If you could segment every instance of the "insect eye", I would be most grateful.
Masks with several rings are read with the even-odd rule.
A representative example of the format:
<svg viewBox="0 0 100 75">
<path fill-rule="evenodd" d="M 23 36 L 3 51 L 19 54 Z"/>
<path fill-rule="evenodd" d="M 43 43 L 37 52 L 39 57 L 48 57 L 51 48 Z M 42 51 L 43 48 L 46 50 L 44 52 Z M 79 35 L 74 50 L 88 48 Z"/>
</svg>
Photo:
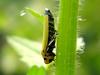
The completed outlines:
<svg viewBox="0 0 100 75">
<path fill-rule="evenodd" d="M 45 57 L 44 60 L 47 60 Z"/>
</svg>

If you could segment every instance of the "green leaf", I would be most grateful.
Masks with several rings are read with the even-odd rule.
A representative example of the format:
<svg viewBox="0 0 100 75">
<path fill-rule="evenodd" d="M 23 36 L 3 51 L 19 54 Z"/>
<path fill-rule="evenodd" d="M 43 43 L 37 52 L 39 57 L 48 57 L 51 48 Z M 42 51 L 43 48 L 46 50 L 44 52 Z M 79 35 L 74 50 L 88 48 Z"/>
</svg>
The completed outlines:
<svg viewBox="0 0 100 75">
<path fill-rule="evenodd" d="M 30 69 L 29 70 L 27 73 L 27 75 L 46 75 L 46 72 L 44 67 L 40 67 L 34 66 Z"/>
<path fill-rule="evenodd" d="M 46 75 L 46 71 L 44 67 L 40 67 L 37 75 Z"/>
<path fill-rule="evenodd" d="M 37 66 L 33 66 L 28 72 L 27 75 L 37 75 L 39 68 Z"/>
<path fill-rule="evenodd" d="M 43 25 L 44 20 L 43 22 L 44 18 L 44 17 L 45 16 L 41 15 L 32 9 L 30 8 L 26 8 L 24 9 L 35 17 L 38 19 L 36 20 L 39 20 Z"/>
</svg>

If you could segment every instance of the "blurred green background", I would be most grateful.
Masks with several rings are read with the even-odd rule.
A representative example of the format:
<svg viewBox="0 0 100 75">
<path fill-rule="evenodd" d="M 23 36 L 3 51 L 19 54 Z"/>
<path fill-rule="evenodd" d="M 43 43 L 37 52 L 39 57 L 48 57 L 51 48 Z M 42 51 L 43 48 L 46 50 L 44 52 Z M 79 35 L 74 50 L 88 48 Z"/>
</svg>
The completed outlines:
<svg viewBox="0 0 100 75">
<path fill-rule="evenodd" d="M 33 41 L 41 42 L 42 38 L 42 24 L 35 18 L 32 15 L 28 14 L 24 15 L 26 16 L 20 16 L 21 12 L 23 12 L 24 8 L 27 7 L 33 8 L 36 11 L 41 14 L 43 14 L 44 10 L 44 8 L 49 8 L 53 13 L 56 19 L 57 17 L 58 5 L 58 1 L 56 0 L 7 0 L 0 0 L 0 75 L 25 75 L 28 70 L 29 69 L 27 65 L 19 60 L 19 56 L 16 52 L 12 47 L 12 46 L 7 43 L 6 37 L 9 36 L 16 36 L 26 38 L 30 40 L 35 40 Z M 80 56 L 80 62 L 78 62 L 82 65 L 80 65 L 78 70 L 77 75 L 100 75 L 100 32 L 99 34 L 100 30 L 100 0 L 80 0 L 79 9 L 79 16 L 81 20 L 78 21 L 78 31 L 79 35 L 83 37 L 86 44 L 85 48 L 85 52 L 81 55 Z"/>
</svg>

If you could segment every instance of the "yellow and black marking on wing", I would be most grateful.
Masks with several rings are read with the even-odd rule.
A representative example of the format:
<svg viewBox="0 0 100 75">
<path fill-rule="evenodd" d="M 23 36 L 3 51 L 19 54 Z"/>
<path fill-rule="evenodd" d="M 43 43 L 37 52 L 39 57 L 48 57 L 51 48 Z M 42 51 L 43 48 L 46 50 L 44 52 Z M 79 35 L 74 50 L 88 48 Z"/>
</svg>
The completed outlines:
<svg viewBox="0 0 100 75">
<path fill-rule="evenodd" d="M 54 60 L 55 54 L 54 55 L 53 50 L 55 47 L 55 35 L 56 37 L 55 33 L 56 31 L 55 30 L 54 23 L 54 19 L 52 13 L 49 11 L 51 10 L 45 9 L 45 24 L 43 28 L 44 28 L 43 31 L 43 44 L 42 48 L 43 46 L 42 53 L 42 54 L 45 64 L 48 64 Z"/>
</svg>

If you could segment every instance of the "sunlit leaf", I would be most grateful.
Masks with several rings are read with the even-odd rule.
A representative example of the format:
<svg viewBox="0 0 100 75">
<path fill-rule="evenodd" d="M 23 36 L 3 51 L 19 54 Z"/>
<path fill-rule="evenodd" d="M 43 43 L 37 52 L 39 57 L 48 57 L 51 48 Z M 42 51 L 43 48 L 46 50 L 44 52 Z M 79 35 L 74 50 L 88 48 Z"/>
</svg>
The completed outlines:
<svg viewBox="0 0 100 75">
<path fill-rule="evenodd" d="M 15 36 L 9 36 L 11 37 L 7 37 L 7 40 L 8 42 L 14 49 L 21 57 L 20 60 L 24 62 L 30 67 L 34 65 L 41 66 L 45 66 L 43 59 L 40 53 L 41 51 L 41 43 L 35 42 L 36 41 L 31 41 L 27 39 Z"/>
</svg>

